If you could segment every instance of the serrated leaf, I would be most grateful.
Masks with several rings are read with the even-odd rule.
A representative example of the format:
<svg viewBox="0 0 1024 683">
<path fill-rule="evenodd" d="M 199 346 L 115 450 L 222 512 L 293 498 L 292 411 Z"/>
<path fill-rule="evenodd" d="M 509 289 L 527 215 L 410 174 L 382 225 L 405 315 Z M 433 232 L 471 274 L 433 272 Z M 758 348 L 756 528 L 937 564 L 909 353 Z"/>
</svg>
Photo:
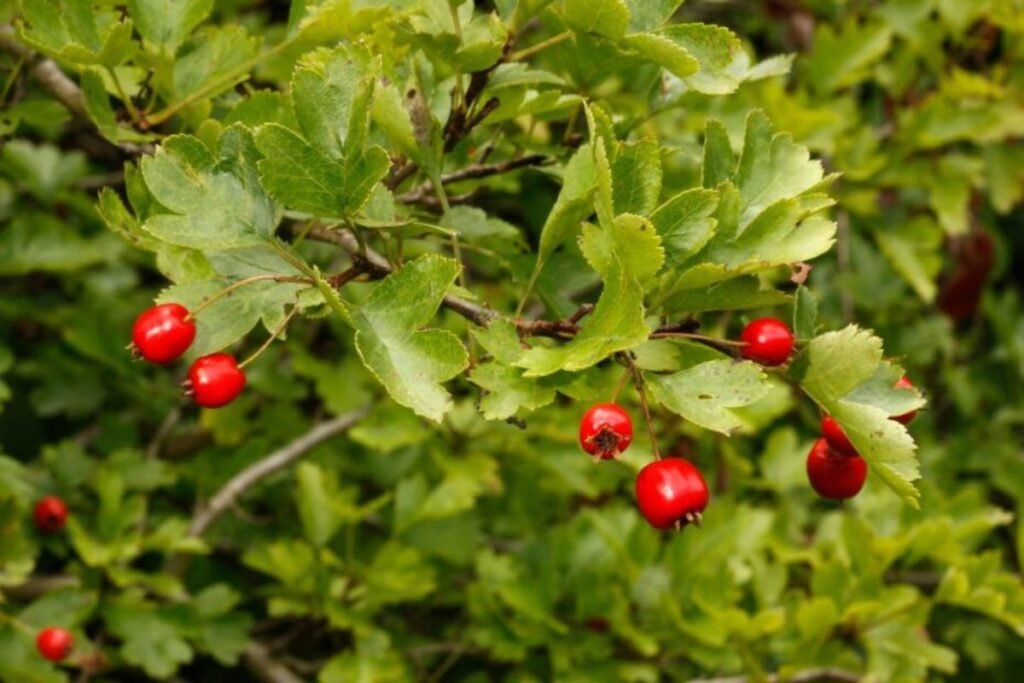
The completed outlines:
<svg viewBox="0 0 1024 683">
<path fill-rule="evenodd" d="M 672 17 L 678 8 L 683 4 L 683 0 L 626 0 L 630 15 L 629 31 L 648 31 L 658 28 Z"/>
<path fill-rule="evenodd" d="M 378 284 L 371 295 L 353 314 L 357 349 L 364 363 L 385 387 L 395 401 L 432 420 L 439 421 L 451 406 L 450 396 L 440 383 L 457 376 L 467 365 L 466 349 L 455 335 L 445 330 L 419 329 L 434 316 L 445 294 L 458 276 L 459 266 L 455 261 L 433 255 L 425 255 L 408 264 Z"/>
<path fill-rule="evenodd" d="M 508 320 L 495 320 L 486 328 L 472 331 L 477 340 L 494 359 L 479 365 L 470 373 L 469 379 L 487 392 L 480 401 L 480 409 L 487 420 L 502 420 L 513 416 L 522 409 L 531 411 L 551 403 L 555 399 L 557 385 L 561 382 L 552 378 L 530 379 L 523 376 L 523 370 L 513 366 L 523 351 L 515 325 Z"/>
<path fill-rule="evenodd" d="M 20 2 L 24 23 L 19 25 L 19 35 L 27 44 L 61 61 L 84 65 L 98 64 L 108 67 L 115 67 L 128 59 L 138 50 L 138 45 L 132 41 L 133 26 L 130 20 L 121 20 L 119 13 L 112 10 L 94 10 L 89 0 L 51 0 L 43 3 L 30 0 Z"/>
<path fill-rule="evenodd" d="M 682 263 L 699 250 L 711 239 L 717 222 L 713 215 L 718 204 L 718 195 L 716 191 L 698 188 L 693 188 L 679 193 L 657 208 L 651 215 L 651 221 L 658 233 L 662 238 L 667 261 L 672 264 Z"/>
<path fill-rule="evenodd" d="M 741 79 L 742 74 L 730 73 L 736 59 L 741 53 L 741 44 L 736 35 L 724 27 L 694 22 L 668 26 L 660 34 L 684 50 L 698 62 L 700 70 L 683 78 L 687 86 L 698 92 L 709 94 L 726 94 L 734 91 Z"/>
<path fill-rule="evenodd" d="M 677 290 L 663 305 L 663 312 L 667 315 L 678 315 L 684 313 L 694 313 L 710 311 L 743 310 L 753 308 L 771 307 L 789 303 L 790 296 L 771 288 L 763 288 L 760 279 L 755 276 L 741 276 L 702 287 Z"/>
<path fill-rule="evenodd" d="M 578 230 L 581 224 L 593 211 L 593 196 L 596 186 L 596 168 L 594 163 L 592 147 L 584 145 L 574 154 L 566 165 L 562 177 L 562 187 L 558 197 L 547 218 L 543 227 L 538 248 L 537 269 L 541 268 L 551 254 L 556 249 Z"/>
<path fill-rule="evenodd" d="M 664 36 L 652 33 L 636 33 L 627 36 L 623 39 L 622 44 L 646 59 L 659 64 L 678 78 L 686 78 L 700 71 L 700 62 L 684 47 L 678 43 Z"/>
<path fill-rule="evenodd" d="M 839 331 L 826 333 L 812 340 L 794 364 L 794 374 L 798 376 L 803 390 L 838 422 L 873 472 L 879 476 L 908 504 L 917 507 L 918 494 L 913 482 L 920 477 L 914 442 L 904 426 L 889 417 L 921 407 L 924 402 L 915 392 L 893 388 L 901 374 L 900 370 L 882 362 L 882 344 L 880 339 L 866 331 L 852 325 Z"/>
<path fill-rule="evenodd" d="M 615 40 L 623 37 L 629 25 L 630 17 L 630 12 L 624 0 L 565 0 L 563 7 L 563 13 L 566 23 L 576 31 L 586 33 L 594 33 Z"/>
<path fill-rule="evenodd" d="M 172 54 L 186 40 L 188 36 L 209 14 L 213 7 L 213 0 L 128 0 L 128 10 L 135 22 L 139 34 L 147 41 Z"/>
<path fill-rule="evenodd" d="M 585 226 L 581 240 L 584 253 L 591 266 L 601 274 L 604 288 L 593 312 L 585 318 L 580 331 L 574 339 L 558 347 L 535 347 L 526 352 L 515 365 L 526 369 L 525 377 L 547 376 L 561 370 L 575 371 L 587 368 L 616 352 L 631 348 L 644 342 L 649 333 L 644 317 L 642 282 L 658 271 L 664 259 L 659 237 L 647 220 L 626 214 L 614 219 L 611 227 L 601 228 L 591 225 Z"/>
<path fill-rule="evenodd" d="M 648 139 L 635 143 L 624 143 L 618 147 L 611 169 L 612 173 L 613 204 L 616 215 L 625 213 L 646 216 L 656 207 L 661 192 L 662 170 L 659 146 L 655 140 Z"/>
<path fill-rule="evenodd" d="M 646 380 L 650 387 L 654 398 L 670 410 L 699 426 L 726 434 L 742 427 L 744 423 L 733 410 L 756 402 L 765 397 L 770 389 L 766 376 L 758 365 L 747 361 L 717 360 L 703 363 L 670 375 L 648 375 Z"/>
<path fill-rule="evenodd" d="M 196 138 L 189 136 L 171 136 L 153 155 L 142 160 L 142 174 L 153 197 L 171 212 L 152 215 L 144 224 L 144 229 L 165 242 L 210 251 L 258 245 L 274 233 L 277 220 L 275 208 L 256 180 L 256 160 L 258 154 L 250 134 L 241 126 L 226 129 L 221 142 L 223 155 L 218 159 Z"/>
<path fill-rule="evenodd" d="M 249 35 L 244 27 L 236 24 L 214 27 L 204 27 L 195 32 L 183 48 L 174 63 L 171 85 L 170 99 L 176 103 L 201 94 L 207 99 L 214 97 L 232 88 L 248 78 L 252 60 L 259 52 L 261 41 Z"/>
<path fill-rule="evenodd" d="M 86 112 L 96 125 L 102 135 L 108 140 L 116 144 L 127 142 L 148 142 L 154 140 L 156 136 L 139 132 L 131 128 L 119 125 L 105 86 L 102 73 L 95 66 L 83 70 L 81 78 L 81 86 Z"/>
<path fill-rule="evenodd" d="M 820 23 L 817 28 L 814 37 L 814 49 L 805 64 L 811 85 L 822 95 L 852 84 L 865 77 L 870 66 L 884 56 L 889 49 L 892 37 L 890 29 L 879 23 L 846 23 L 839 34 L 828 23 Z"/>
<path fill-rule="evenodd" d="M 704 148 L 702 164 L 702 185 L 706 188 L 714 188 L 724 181 L 732 179 L 735 172 L 737 161 L 732 149 L 730 138 L 724 125 L 716 119 L 709 119 L 706 124 Z"/>
</svg>

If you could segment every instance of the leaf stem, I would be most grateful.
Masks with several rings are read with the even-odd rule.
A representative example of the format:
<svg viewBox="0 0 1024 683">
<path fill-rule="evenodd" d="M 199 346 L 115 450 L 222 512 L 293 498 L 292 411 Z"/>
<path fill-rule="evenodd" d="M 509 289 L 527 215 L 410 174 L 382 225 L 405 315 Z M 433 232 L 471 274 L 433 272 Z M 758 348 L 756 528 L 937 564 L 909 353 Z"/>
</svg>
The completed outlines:
<svg viewBox="0 0 1024 683">
<path fill-rule="evenodd" d="M 314 284 L 310 278 L 295 276 L 288 276 L 273 274 L 264 274 L 249 277 L 233 283 L 206 299 L 186 316 L 186 320 L 192 320 L 196 318 L 199 313 L 217 301 L 229 295 L 236 290 L 242 287 L 255 282 L 266 281 Z"/>
<path fill-rule="evenodd" d="M 543 50 L 558 44 L 572 37 L 573 31 L 567 30 L 529 47 L 510 54 L 506 61 L 510 62 L 521 61 Z"/>
<path fill-rule="evenodd" d="M 285 330 L 291 321 L 298 312 L 298 306 L 295 304 L 284 320 L 272 333 L 254 353 L 240 363 L 238 367 L 243 368 L 250 364 L 266 351 L 269 347 Z"/>
<path fill-rule="evenodd" d="M 248 79 L 251 70 L 265 60 L 283 51 L 286 47 L 290 46 L 293 39 L 287 39 L 270 49 L 249 59 L 235 67 L 229 73 L 180 100 L 149 116 L 146 122 L 148 128 L 165 122 L 182 110 L 201 100 L 211 97 L 241 81 Z"/>
<path fill-rule="evenodd" d="M 141 120 L 140 114 L 133 101 L 127 95 L 121 84 L 120 80 L 113 68 L 108 66 L 106 70 L 113 83 L 118 95 L 125 105 L 134 124 L 138 124 Z"/>
<path fill-rule="evenodd" d="M 629 352 L 624 352 L 621 355 L 630 373 L 633 375 L 649 437 L 651 441 L 652 449 L 655 459 L 660 460 L 661 456 L 654 427 L 642 373 L 633 360 Z"/>
</svg>

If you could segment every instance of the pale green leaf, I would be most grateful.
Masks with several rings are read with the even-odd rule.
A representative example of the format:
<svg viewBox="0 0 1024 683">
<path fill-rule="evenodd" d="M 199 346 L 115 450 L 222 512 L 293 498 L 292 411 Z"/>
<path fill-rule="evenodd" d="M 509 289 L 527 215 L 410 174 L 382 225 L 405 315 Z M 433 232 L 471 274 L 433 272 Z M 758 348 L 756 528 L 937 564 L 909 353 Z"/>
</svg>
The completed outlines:
<svg viewBox="0 0 1024 683">
<path fill-rule="evenodd" d="M 670 410 L 701 427 L 727 434 L 743 426 L 743 422 L 733 409 L 750 405 L 765 397 L 770 389 L 766 376 L 759 366 L 750 362 L 737 362 L 726 359 L 706 362 L 670 375 L 648 375 L 647 380 L 654 398 Z"/>
</svg>

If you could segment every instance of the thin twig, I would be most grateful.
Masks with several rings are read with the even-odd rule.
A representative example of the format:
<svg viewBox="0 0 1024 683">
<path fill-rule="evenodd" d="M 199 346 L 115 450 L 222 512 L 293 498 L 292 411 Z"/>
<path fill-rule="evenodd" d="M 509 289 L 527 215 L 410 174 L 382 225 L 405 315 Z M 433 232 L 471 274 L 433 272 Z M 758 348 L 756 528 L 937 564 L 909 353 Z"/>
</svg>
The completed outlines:
<svg viewBox="0 0 1024 683">
<path fill-rule="evenodd" d="M 212 523 L 232 505 L 244 493 L 268 476 L 288 466 L 325 441 L 351 428 L 369 413 L 368 405 L 322 423 L 318 424 L 285 446 L 254 463 L 237 474 L 222 487 L 194 517 L 189 527 L 188 535 L 192 537 L 202 536 Z"/>
<path fill-rule="evenodd" d="M 446 185 L 469 179 L 478 179 L 506 173 L 518 169 L 531 166 L 542 166 L 553 162 L 550 158 L 542 154 L 532 154 L 493 164 L 473 164 L 457 171 L 443 175 L 441 179 L 442 183 Z M 398 196 L 397 199 L 405 203 L 417 203 L 432 191 L 433 186 L 429 182 L 421 185 L 415 189 Z"/>
<path fill-rule="evenodd" d="M 252 675 L 262 683 L 305 683 L 305 681 L 289 669 L 272 658 L 265 647 L 255 642 L 250 642 L 243 652 L 242 659 Z"/>
<path fill-rule="evenodd" d="M 147 447 L 145 453 L 145 459 L 151 459 L 155 458 L 159 455 L 161 447 L 164 441 L 180 420 L 182 412 L 180 405 L 170 409 L 162 421 Z"/>
<path fill-rule="evenodd" d="M 478 325 L 485 326 L 499 315 L 496 311 L 453 295 L 446 295 L 442 302 L 444 306 L 468 319 Z M 359 249 L 358 241 L 352 232 L 346 229 L 331 229 L 320 226 L 316 226 L 308 232 L 308 238 L 337 244 L 351 254 L 359 254 Z M 374 277 L 385 277 L 394 270 L 384 257 L 372 249 L 367 248 L 364 259 L 369 269 L 369 274 Z"/>
</svg>

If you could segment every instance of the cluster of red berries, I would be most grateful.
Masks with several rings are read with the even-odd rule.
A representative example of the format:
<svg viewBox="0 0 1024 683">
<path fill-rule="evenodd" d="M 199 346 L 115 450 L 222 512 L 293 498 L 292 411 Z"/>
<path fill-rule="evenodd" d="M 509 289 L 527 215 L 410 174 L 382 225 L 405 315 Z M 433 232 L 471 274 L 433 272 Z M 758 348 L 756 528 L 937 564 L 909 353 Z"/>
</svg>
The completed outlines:
<svg viewBox="0 0 1024 683">
<path fill-rule="evenodd" d="M 141 313 L 135 321 L 132 332 L 132 347 L 136 353 L 149 362 L 166 366 L 178 359 L 191 345 L 196 335 L 196 326 L 187 309 L 179 304 L 170 303 L 155 306 Z M 221 352 L 201 357 L 192 363 L 188 372 L 188 378 L 184 384 L 186 393 L 192 396 L 198 405 L 208 408 L 218 408 L 231 403 L 244 389 L 246 382 L 245 373 L 233 356 Z"/>
<path fill-rule="evenodd" d="M 862 488 L 866 480 L 868 468 L 866 463 L 836 420 L 828 415 L 823 415 L 821 423 L 821 437 L 816 441 L 808 455 L 806 467 L 809 481 L 816 492 L 822 497 L 833 500 L 844 500 L 855 497 Z M 891 418 L 904 424 L 910 423 L 916 415 L 916 410 Z M 914 388 L 911 382 L 905 375 L 895 384 L 897 388 Z"/>
<path fill-rule="evenodd" d="M 56 534 L 62 531 L 66 525 L 68 514 L 68 508 L 64 501 L 56 496 L 46 496 L 37 502 L 33 511 L 33 523 L 41 533 L 49 535 Z M 46 627 L 39 632 L 36 639 L 37 649 L 41 656 L 50 661 L 55 662 L 63 660 L 71 651 L 73 644 L 73 638 L 71 633 L 65 629 L 58 627 Z"/>
<path fill-rule="evenodd" d="M 700 524 L 702 514 L 709 502 L 709 489 L 698 468 L 685 458 L 671 457 L 657 459 L 643 467 L 637 477 L 635 485 L 638 508 L 647 521 L 657 529 L 679 528 L 688 523 Z M 632 419 L 620 405 L 610 403 L 595 405 L 586 412 L 580 423 L 579 440 L 583 449 L 597 460 L 613 459 L 630 445 L 633 435 Z M 748 324 L 741 333 L 741 354 L 746 358 L 768 366 L 776 366 L 785 363 L 791 355 L 795 345 L 793 333 L 786 324 L 776 318 L 761 318 Z"/>
</svg>

